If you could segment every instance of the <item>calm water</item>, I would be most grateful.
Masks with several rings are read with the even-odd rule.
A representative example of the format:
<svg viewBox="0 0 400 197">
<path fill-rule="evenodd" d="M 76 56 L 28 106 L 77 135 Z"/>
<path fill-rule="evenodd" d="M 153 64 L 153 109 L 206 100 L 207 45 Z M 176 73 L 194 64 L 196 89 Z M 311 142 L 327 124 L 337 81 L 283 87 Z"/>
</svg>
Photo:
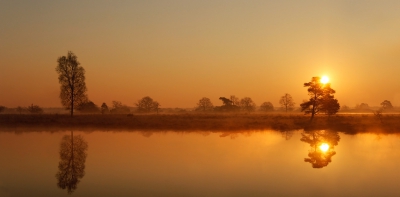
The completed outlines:
<svg viewBox="0 0 400 197">
<path fill-rule="evenodd" d="M 222 132 L 158 132 L 154 133 L 142 132 L 74 132 L 26 132 L 20 133 L 0 132 L 0 196 L 157 196 L 400 196 L 400 138 L 396 135 L 362 134 L 352 136 L 334 132 L 320 131 L 309 132 L 297 131 L 284 133 L 272 131 L 226 134 Z"/>
</svg>

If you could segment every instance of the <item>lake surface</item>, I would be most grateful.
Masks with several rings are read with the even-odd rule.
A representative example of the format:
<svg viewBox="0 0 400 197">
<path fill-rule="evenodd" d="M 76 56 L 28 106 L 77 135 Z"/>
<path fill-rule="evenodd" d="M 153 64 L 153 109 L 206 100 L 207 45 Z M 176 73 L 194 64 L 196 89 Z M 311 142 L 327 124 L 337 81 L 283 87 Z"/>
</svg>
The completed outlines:
<svg viewBox="0 0 400 197">
<path fill-rule="evenodd" d="M 400 196 L 400 139 L 398 135 L 369 134 L 346 135 L 341 133 L 323 131 L 295 131 L 289 132 L 267 131 L 251 131 L 230 133 L 222 132 L 117 132 L 94 131 L 90 132 L 75 131 L 61 132 L 10 132 L 0 131 L 0 196 L 108 196 Z"/>
</svg>

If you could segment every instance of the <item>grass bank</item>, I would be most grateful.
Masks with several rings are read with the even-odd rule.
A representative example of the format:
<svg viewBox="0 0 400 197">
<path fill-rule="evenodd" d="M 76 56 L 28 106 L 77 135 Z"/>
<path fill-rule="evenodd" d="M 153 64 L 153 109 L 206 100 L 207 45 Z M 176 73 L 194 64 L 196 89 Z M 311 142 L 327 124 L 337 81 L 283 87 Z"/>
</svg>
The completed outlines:
<svg viewBox="0 0 400 197">
<path fill-rule="evenodd" d="M 225 131 L 256 130 L 271 130 L 286 131 L 303 129 L 308 130 L 330 130 L 352 134 L 363 132 L 372 132 L 395 133 L 400 132 L 400 115 L 383 115 L 380 119 L 373 115 L 338 115 L 330 117 L 324 116 L 317 116 L 310 124 L 309 116 L 302 115 L 270 114 L 159 114 L 135 115 L 131 116 L 123 115 L 100 115 L 96 114 L 92 115 L 78 115 L 71 117 L 68 115 L 44 114 L 38 115 L 16 114 L 0 114 L 0 129 L 8 129 L 25 128 L 33 130 L 43 129 L 46 130 L 54 129 L 63 130 L 75 129 L 106 130 L 165 130 L 190 131 L 194 130 Z"/>
</svg>

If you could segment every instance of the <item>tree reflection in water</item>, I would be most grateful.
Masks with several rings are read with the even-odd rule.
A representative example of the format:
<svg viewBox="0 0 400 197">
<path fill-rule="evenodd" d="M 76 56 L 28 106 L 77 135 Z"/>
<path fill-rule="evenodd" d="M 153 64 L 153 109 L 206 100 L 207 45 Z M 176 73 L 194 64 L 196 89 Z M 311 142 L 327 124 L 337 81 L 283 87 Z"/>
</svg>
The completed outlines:
<svg viewBox="0 0 400 197">
<path fill-rule="evenodd" d="M 300 140 L 307 143 L 311 145 L 311 150 L 309 151 L 308 158 L 305 158 L 303 161 L 311 163 L 313 168 L 322 168 L 328 165 L 331 161 L 331 157 L 335 155 L 334 146 L 337 146 L 340 139 L 338 132 L 325 130 L 318 130 L 314 131 L 304 131 L 301 135 L 303 136 Z"/>
<path fill-rule="evenodd" d="M 85 162 L 87 154 L 88 145 L 81 135 L 74 136 L 72 130 L 70 135 L 65 135 L 62 139 L 60 147 L 60 161 L 58 167 L 59 170 L 56 175 L 58 181 L 57 186 L 62 189 L 66 189 L 70 195 L 77 187 L 77 185 L 84 176 L 85 174 Z"/>
<path fill-rule="evenodd" d="M 280 131 L 282 135 L 283 139 L 284 137 L 286 141 L 287 140 L 291 139 L 292 135 L 293 137 L 294 131 L 290 130 L 283 130 L 281 131 Z"/>
</svg>

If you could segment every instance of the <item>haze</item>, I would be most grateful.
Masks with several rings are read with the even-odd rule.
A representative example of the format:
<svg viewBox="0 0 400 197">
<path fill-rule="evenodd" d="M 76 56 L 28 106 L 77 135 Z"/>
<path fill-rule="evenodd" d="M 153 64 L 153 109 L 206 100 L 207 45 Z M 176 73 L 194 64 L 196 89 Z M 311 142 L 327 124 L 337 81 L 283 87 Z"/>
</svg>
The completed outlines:
<svg viewBox="0 0 400 197">
<path fill-rule="evenodd" d="M 335 96 L 341 104 L 353 107 L 359 103 L 367 103 L 371 106 L 377 106 L 384 100 L 390 100 L 394 106 L 400 106 L 400 85 L 398 78 L 400 71 L 400 1 L 369 1 L 365 0 L 351 1 L 326 0 L 304 1 L 240 1 L 236 0 L 216 1 L 99 1 L 4 1 L 0 2 L 0 104 L 9 107 L 26 106 L 32 103 L 45 107 L 61 107 L 57 75 L 55 71 L 57 58 L 73 51 L 86 71 L 86 83 L 90 100 L 99 105 L 103 102 L 110 104 L 113 99 L 131 106 L 143 96 L 149 96 L 160 102 L 162 107 L 194 107 L 200 98 L 208 96 L 215 105 L 220 105 L 219 97 L 234 95 L 240 98 L 247 96 L 252 98 L 258 106 L 268 100 L 278 107 L 278 99 L 285 93 L 291 94 L 297 104 L 308 97 L 303 83 L 310 81 L 311 77 L 325 75 L 329 76 L 332 88 L 336 90 Z"/>
</svg>

